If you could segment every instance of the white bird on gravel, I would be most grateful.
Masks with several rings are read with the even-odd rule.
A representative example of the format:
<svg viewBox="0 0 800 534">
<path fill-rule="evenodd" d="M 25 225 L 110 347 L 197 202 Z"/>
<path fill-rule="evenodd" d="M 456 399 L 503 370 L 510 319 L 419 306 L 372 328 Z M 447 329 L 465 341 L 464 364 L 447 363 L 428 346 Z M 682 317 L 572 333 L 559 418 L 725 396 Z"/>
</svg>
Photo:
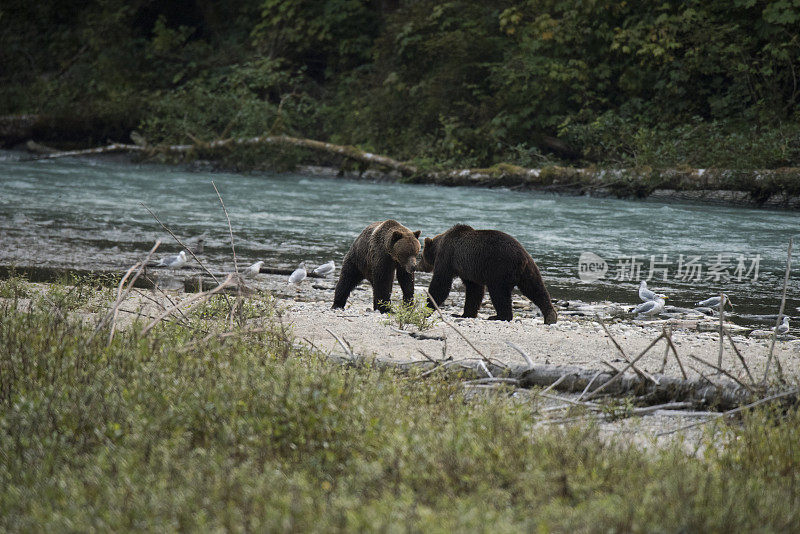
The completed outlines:
<svg viewBox="0 0 800 534">
<path fill-rule="evenodd" d="M 707 307 L 715 309 L 718 309 L 720 305 L 720 296 L 714 296 L 702 301 L 697 302 L 696 305 L 702 307 Z M 733 305 L 729 298 L 725 293 L 722 296 L 724 302 L 723 306 L 730 305 L 733 309 Z"/>
<path fill-rule="evenodd" d="M 178 269 L 183 266 L 186 262 L 186 255 L 185 251 L 181 250 L 178 255 L 168 258 L 162 258 L 158 264 L 155 265 L 158 267 L 166 267 L 174 270 Z"/>
<path fill-rule="evenodd" d="M 242 275 L 246 278 L 250 278 L 260 273 L 260 268 L 264 263 L 263 259 L 252 264 L 242 271 Z"/>
<path fill-rule="evenodd" d="M 788 333 L 789 331 L 789 316 L 785 316 L 784 315 L 782 324 L 778 326 L 775 328 L 775 332 L 780 335 L 784 335 Z"/>
<path fill-rule="evenodd" d="M 288 279 L 288 283 L 296 285 L 298 284 L 307 277 L 307 272 L 305 266 L 305 262 L 301 262 L 300 266 L 290 275 Z"/>
<path fill-rule="evenodd" d="M 645 302 L 635 307 L 631 313 L 635 315 L 642 314 L 640 315 L 654 316 L 659 314 L 665 309 L 665 300 L 666 296 L 658 294 L 656 299 Z"/>
<path fill-rule="evenodd" d="M 648 289 L 646 281 L 642 280 L 640 284 L 639 291 L 638 293 L 641 300 L 644 302 L 655 300 L 659 295 L 652 291 Z"/>
<path fill-rule="evenodd" d="M 335 263 L 332 259 L 330 261 L 315 268 L 313 272 L 318 275 L 322 276 L 326 276 L 331 273 L 335 270 Z"/>
</svg>

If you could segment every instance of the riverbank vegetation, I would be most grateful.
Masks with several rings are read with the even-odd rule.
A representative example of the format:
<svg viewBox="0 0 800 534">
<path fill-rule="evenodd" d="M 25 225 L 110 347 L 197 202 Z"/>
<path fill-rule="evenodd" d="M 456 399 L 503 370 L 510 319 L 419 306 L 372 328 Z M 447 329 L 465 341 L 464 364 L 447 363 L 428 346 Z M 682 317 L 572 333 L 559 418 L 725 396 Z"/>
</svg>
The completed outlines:
<svg viewBox="0 0 800 534">
<path fill-rule="evenodd" d="M 674 167 L 760 169 L 800 165 L 800 78 L 800 6 L 786 1 L 634 2 L 559 0 L 485 2 L 466 0 L 449 2 L 386 0 L 255 0 L 163 2 L 109 0 L 102 2 L 10 2 L 0 8 L 0 115 L 36 114 L 53 119 L 39 127 L 37 140 L 93 144 L 128 140 L 129 131 L 138 130 L 149 143 L 189 143 L 266 134 L 283 134 L 360 147 L 429 169 L 476 168 L 504 163 L 528 168 L 556 165 L 652 168 Z M 267 164 L 278 169 L 321 156 L 286 147 L 234 148 L 213 155 L 241 169 Z M 26 140 L 4 134 L 6 145 Z"/>
<path fill-rule="evenodd" d="M 232 331 L 220 297 L 145 334 L 141 323 L 129 322 L 110 343 L 105 331 L 93 335 L 95 321 L 85 312 L 103 300 L 102 315 L 114 299 L 110 286 L 93 293 L 86 284 L 52 286 L 50 293 L 14 277 L 0 286 L 0 443 L 0 529 L 7 531 L 66 530 L 270 530 L 337 531 L 403 529 L 417 530 L 668 531 L 789 530 L 800 521 L 799 412 L 756 411 L 701 441 L 694 454 L 681 444 L 644 450 L 624 437 L 601 439 L 594 425 L 536 426 L 537 406 L 501 390 L 487 396 L 467 396 L 459 383 L 432 376 L 424 379 L 367 366 L 344 367 L 294 342 L 269 297 L 250 296 L 247 313 Z M 60 298 L 80 294 L 91 298 Z"/>
</svg>

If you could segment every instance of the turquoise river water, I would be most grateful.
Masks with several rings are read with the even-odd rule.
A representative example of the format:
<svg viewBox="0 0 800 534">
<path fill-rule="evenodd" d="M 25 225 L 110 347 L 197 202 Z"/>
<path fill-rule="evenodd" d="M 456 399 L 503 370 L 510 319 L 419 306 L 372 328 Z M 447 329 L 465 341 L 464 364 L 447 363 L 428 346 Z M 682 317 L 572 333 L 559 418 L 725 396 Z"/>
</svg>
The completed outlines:
<svg viewBox="0 0 800 534">
<path fill-rule="evenodd" d="M 0 265 L 44 266 L 123 270 L 136 261 L 160 238 L 163 252 L 177 252 L 177 246 L 142 206 L 147 205 L 182 239 L 205 235 L 205 260 L 220 270 L 232 269 L 228 227 L 211 181 L 219 188 L 231 218 L 239 263 L 264 259 L 269 267 L 292 267 L 304 259 L 311 265 L 334 259 L 338 266 L 353 239 L 371 221 L 393 218 L 429 237 L 457 223 L 503 230 L 521 241 L 538 263 L 554 298 L 635 303 L 639 280 L 650 278 L 649 286 L 670 295 L 670 303 L 684 307 L 724 289 L 736 305 L 737 322 L 766 324 L 778 311 L 789 237 L 800 235 L 800 214 L 788 211 L 772 211 L 723 206 L 572 196 L 495 189 L 380 183 L 289 174 L 244 174 L 197 172 L 169 166 L 135 164 L 119 159 L 69 159 L 26 161 L 21 153 L 0 152 Z M 800 258 L 795 257 L 786 310 L 789 315 L 799 316 Z"/>
</svg>

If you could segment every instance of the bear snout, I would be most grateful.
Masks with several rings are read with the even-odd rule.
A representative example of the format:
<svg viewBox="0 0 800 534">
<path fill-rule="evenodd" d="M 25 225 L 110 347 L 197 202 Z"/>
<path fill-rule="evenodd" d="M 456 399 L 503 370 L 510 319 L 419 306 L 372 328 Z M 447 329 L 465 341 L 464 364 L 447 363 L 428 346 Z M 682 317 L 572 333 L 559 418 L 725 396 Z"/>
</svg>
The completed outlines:
<svg viewBox="0 0 800 534">
<path fill-rule="evenodd" d="M 417 265 L 417 263 L 416 258 L 412 258 L 405 263 L 404 267 L 407 272 L 411 274 L 415 272 Z"/>
</svg>

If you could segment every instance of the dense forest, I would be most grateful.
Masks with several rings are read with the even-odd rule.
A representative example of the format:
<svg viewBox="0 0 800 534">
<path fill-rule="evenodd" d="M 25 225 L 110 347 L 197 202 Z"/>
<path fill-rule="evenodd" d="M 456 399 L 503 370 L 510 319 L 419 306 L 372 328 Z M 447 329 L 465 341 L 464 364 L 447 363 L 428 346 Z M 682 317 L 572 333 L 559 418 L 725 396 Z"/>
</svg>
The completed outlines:
<svg viewBox="0 0 800 534">
<path fill-rule="evenodd" d="M 605 0 L 450 1 L 412 0 L 191 0 L 187 1 L 121 0 L 7 0 L 0 9 L 0 115 L 36 114 L 72 119 L 85 126 L 84 144 L 126 139 L 135 128 L 150 142 L 194 142 L 230 137 L 282 133 L 355 146 L 430 167 L 487 166 L 502 162 L 531 167 L 555 163 L 610 166 L 769 168 L 800 165 L 800 0 L 609 1 Z M 266 155 L 251 149 L 231 156 L 242 166 Z M 276 164 L 292 164 L 292 153 L 265 154 Z"/>
</svg>

